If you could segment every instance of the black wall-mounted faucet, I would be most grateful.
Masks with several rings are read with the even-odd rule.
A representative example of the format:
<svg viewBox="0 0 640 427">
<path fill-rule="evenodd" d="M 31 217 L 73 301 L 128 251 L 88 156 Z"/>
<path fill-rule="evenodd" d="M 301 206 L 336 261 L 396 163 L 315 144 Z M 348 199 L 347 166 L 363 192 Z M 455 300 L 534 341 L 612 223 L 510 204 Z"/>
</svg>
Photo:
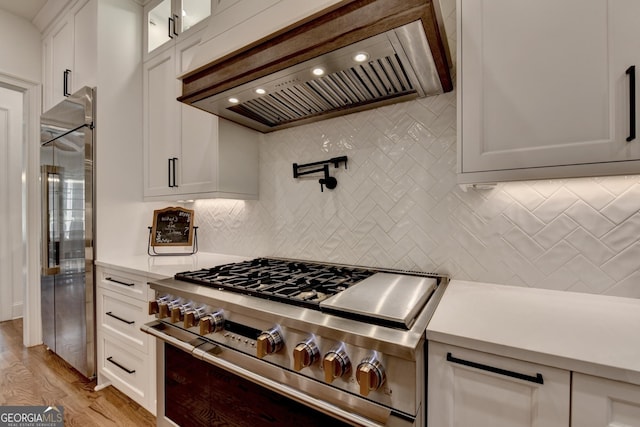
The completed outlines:
<svg viewBox="0 0 640 427">
<path fill-rule="evenodd" d="M 337 186 L 337 178 L 329 176 L 329 165 L 333 164 L 335 169 L 339 167 L 340 163 L 344 163 L 346 171 L 347 167 L 347 156 L 339 156 L 341 157 L 336 157 L 323 161 L 316 162 L 300 165 L 293 163 L 293 177 L 297 178 L 301 176 L 319 172 L 323 172 L 324 177 L 318 180 L 321 186 L 321 191 L 322 193 L 325 187 L 331 190 L 335 189 Z M 311 168 L 317 166 L 322 166 L 319 168 L 313 168 L 315 169 L 301 171 L 301 169 Z"/>
</svg>

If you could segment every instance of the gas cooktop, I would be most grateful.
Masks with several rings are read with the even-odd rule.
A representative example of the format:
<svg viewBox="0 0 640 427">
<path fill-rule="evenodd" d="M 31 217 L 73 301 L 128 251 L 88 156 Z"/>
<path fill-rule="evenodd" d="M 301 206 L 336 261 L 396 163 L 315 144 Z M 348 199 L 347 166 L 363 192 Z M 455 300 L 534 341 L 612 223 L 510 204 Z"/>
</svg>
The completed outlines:
<svg viewBox="0 0 640 427">
<path fill-rule="evenodd" d="M 202 285 L 284 302 L 311 308 L 318 309 L 320 302 L 373 275 L 376 271 L 369 269 L 330 265 L 304 261 L 269 258 L 257 258 L 251 260 L 192 271 L 177 273 L 174 278 Z"/>
<path fill-rule="evenodd" d="M 274 258 L 257 258 L 251 260 L 192 271 L 181 272 L 175 275 L 175 279 L 222 290 L 226 290 L 348 317 L 383 325 L 406 329 L 410 327 L 416 315 L 424 305 L 437 286 L 437 280 L 439 276 L 422 273 L 349 266 L 297 260 Z"/>
</svg>

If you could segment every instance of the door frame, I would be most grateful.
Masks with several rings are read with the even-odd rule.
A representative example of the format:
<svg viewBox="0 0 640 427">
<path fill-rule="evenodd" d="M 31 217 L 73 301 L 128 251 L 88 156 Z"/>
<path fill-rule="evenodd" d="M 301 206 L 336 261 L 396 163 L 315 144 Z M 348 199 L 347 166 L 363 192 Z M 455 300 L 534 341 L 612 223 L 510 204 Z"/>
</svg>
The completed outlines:
<svg viewBox="0 0 640 427">
<path fill-rule="evenodd" d="M 26 80 L 8 74 L 0 73 L 0 86 L 23 93 L 23 150 L 22 173 L 25 178 L 22 183 L 22 249 L 24 262 L 23 275 L 23 342 L 25 346 L 34 346 L 42 343 L 42 329 L 40 307 L 40 214 L 39 157 L 39 119 L 41 112 L 41 95 L 42 87 L 40 83 Z"/>
</svg>

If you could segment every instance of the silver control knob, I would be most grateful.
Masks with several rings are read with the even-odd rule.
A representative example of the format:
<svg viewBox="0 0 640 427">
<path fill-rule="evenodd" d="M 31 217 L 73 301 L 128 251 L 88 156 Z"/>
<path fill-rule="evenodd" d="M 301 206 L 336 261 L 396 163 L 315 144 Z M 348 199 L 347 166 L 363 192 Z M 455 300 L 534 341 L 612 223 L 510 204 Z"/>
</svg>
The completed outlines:
<svg viewBox="0 0 640 427">
<path fill-rule="evenodd" d="M 224 314 L 222 310 L 217 311 L 209 314 L 202 317 L 199 322 L 200 330 L 200 335 L 205 335 L 221 331 L 224 329 L 225 320 L 224 318 Z"/>
<path fill-rule="evenodd" d="M 256 354 L 258 358 L 262 358 L 267 355 L 275 353 L 281 349 L 284 345 L 284 341 L 281 333 L 279 328 L 275 327 L 265 331 L 264 331 L 258 336 L 257 341 L 257 352 Z"/>
<path fill-rule="evenodd" d="M 160 308 L 160 304 L 165 304 L 168 300 L 169 302 L 169 296 L 165 295 L 163 296 L 159 296 L 156 300 L 152 301 L 149 301 L 148 310 L 148 314 L 150 315 L 159 314 Z"/>
<path fill-rule="evenodd" d="M 384 383 L 386 379 L 386 376 L 384 368 L 382 364 L 374 354 L 364 359 L 358 364 L 356 372 L 356 379 L 360 386 L 360 394 L 364 396 L 368 396 L 369 392 L 378 390 Z"/>
<path fill-rule="evenodd" d="M 187 311 L 184 315 L 184 327 L 187 329 L 194 326 L 198 325 L 201 318 L 206 314 L 205 307 L 199 307 L 193 308 Z"/>
<path fill-rule="evenodd" d="M 310 366 L 314 363 L 319 359 L 319 350 L 315 342 L 311 337 L 307 341 L 301 342 L 297 344 L 293 351 L 294 363 L 294 370 L 299 371 L 304 368 Z"/>
<path fill-rule="evenodd" d="M 170 317 L 173 308 L 177 306 L 181 303 L 179 298 L 168 297 L 167 300 L 158 303 L 158 318 L 162 319 L 165 318 Z"/>
<path fill-rule="evenodd" d="M 186 303 L 182 304 L 179 304 L 171 308 L 170 312 L 171 314 L 171 322 L 174 323 L 181 321 L 183 321 L 186 312 L 192 309 L 192 303 Z"/>
<path fill-rule="evenodd" d="M 343 349 L 336 349 L 328 352 L 323 359 L 323 366 L 325 377 L 325 382 L 332 383 L 335 378 L 339 378 L 351 371 L 351 363 L 347 354 Z"/>
</svg>

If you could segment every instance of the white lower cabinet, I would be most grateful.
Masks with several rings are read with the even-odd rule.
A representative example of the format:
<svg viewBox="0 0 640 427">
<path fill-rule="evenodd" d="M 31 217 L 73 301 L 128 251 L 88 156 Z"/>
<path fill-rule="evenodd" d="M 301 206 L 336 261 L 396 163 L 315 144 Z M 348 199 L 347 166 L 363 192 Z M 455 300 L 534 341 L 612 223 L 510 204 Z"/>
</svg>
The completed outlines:
<svg viewBox="0 0 640 427">
<path fill-rule="evenodd" d="M 584 374 L 574 373 L 572 391 L 572 427 L 640 427 L 640 386 Z"/>
<path fill-rule="evenodd" d="M 430 341 L 428 363 L 428 426 L 443 427 L 568 427 L 570 422 L 570 382 L 571 375 L 569 371 L 536 364 Z"/>
<path fill-rule="evenodd" d="M 154 338 L 139 331 L 141 325 L 152 320 L 147 308 L 148 298 L 154 294 L 148 286 L 146 277 L 114 269 L 109 269 L 98 266 L 96 270 L 97 285 L 96 290 L 96 302 L 98 387 L 112 385 L 155 415 L 156 410 L 156 359 Z"/>
</svg>

